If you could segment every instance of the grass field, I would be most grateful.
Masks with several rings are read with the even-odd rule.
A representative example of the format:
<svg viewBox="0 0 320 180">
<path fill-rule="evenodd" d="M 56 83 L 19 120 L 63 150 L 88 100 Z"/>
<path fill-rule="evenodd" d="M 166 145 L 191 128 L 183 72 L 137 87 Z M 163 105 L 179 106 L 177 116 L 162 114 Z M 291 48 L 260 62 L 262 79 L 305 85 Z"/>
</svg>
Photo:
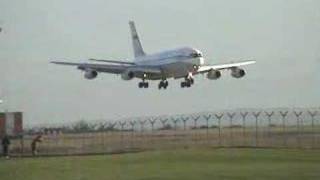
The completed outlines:
<svg viewBox="0 0 320 180">
<path fill-rule="evenodd" d="M 320 150 L 298 150 L 276 149 L 223 149 L 201 148 L 154 151 L 135 153 L 92 156 L 47 157 L 11 159 L 9 160 L 0 159 L 0 180 L 34 180 L 43 179 L 47 180 L 66 179 L 86 180 L 107 179 L 127 179 L 131 180 L 142 179 L 218 179 L 265 179 L 269 180 L 274 179 L 320 179 Z"/>
</svg>

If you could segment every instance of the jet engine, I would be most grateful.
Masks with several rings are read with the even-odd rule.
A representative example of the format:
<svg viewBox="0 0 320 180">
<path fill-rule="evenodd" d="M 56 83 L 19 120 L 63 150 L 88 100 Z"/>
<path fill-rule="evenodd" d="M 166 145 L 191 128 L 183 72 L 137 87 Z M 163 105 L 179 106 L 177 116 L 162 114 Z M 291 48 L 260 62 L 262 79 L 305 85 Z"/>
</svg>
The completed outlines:
<svg viewBox="0 0 320 180">
<path fill-rule="evenodd" d="M 124 80 L 130 80 L 134 78 L 134 73 L 131 71 L 126 71 L 121 74 L 121 78 Z"/>
<path fill-rule="evenodd" d="M 211 80 L 216 80 L 220 78 L 221 76 L 221 72 L 216 70 L 210 70 L 207 74 L 207 78 Z"/>
<path fill-rule="evenodd" d="M 98 73 L 97 71 L 90 70 L 86 70 L 84 76 L 86 79 L 93 79 L 97 77 Z"/>
<path fill-rule="evenodd" d="M 231 76 L 235 78 L 241 78 L 246 74 L 244 70 L 236 67 L 237 68 L 232 68 L 231 71 Z"/>
</svg>

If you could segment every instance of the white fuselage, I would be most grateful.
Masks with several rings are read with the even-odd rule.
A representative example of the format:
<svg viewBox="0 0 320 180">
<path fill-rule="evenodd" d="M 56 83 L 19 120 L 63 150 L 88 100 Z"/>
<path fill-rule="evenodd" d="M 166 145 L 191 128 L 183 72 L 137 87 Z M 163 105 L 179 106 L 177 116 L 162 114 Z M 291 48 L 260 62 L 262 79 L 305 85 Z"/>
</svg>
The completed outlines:
<svg viewBox="0 0 320 180">
<path fill-rule="evenodd" d="M 204 60 L 200 51 L 196 49 L 188 47 L 183 47 L 185 48 L 180 48 L 161 52 L 143 56 L 138 57 L 134 60 L 137 65 L 143 66 L 147 66 L 151 67 L 153 66 L 161 69 L 162 74 L 157 74 L 151 75 L 148 79 L 154 80 L 166 78 L 179 78 L 187 76 L 190 72 L 193 73 L 197 70 L 197 68 L 204 64 Z"/>
</svg>

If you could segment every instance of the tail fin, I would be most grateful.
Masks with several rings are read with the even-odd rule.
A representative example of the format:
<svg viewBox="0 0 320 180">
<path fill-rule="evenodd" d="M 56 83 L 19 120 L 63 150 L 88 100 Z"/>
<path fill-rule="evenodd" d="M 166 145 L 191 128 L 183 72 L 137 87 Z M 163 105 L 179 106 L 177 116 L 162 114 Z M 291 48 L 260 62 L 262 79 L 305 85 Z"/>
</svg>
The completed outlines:
<svg viewBox="0 0 320 180">
<path fill-rule="evenodd" d="M 134 22 L 133 21 L 129 21 L 130 29 L 131 30 L 132 42 L 134 54 L 135 58 L 136 57 L 144 56 L 145 54 L 145 53 L 140 42 L 135 26 Z"/>
</svg>

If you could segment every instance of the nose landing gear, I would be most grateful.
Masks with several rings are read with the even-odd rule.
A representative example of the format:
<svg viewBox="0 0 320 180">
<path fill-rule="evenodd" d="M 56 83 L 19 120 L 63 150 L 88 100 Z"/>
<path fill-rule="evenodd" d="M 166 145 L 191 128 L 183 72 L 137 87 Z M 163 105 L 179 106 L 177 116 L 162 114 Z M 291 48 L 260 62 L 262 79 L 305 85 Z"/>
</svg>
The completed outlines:
<svg viewBox="0 0 320 180">
<path fill-rule="evenodd" d="M 148 88 L 149 87 L 149 83 L 147 82 L 142 81 L 144 82 L 139 82 L 138 87 L 141 88 Z"/>
<path fill-rule="evenodd" d="M 181 88 L 183 88 L 187 87 L 187 88 L 191 87 L 194 83 L 194 79 L 191 77 L 187 77 L 186 76 L 185 81 L 181 82 L 180 86 L 181 84 Z"/>
</svg>

